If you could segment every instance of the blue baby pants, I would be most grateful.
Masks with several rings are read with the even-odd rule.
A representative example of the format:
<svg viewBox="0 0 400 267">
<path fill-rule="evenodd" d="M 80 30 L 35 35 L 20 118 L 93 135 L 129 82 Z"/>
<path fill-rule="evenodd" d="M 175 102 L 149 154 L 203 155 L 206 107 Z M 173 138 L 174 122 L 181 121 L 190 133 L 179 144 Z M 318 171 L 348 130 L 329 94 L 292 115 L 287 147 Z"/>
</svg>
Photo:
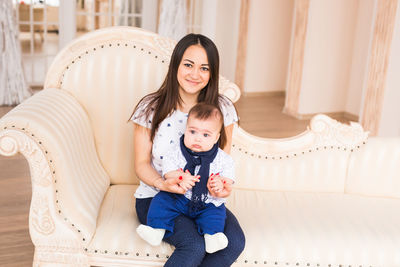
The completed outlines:
<svg viewBox="0 0 400 267">
<path fill-rule="evenodd" d="M 155 196 L 151 202 L 147 217 L 147 225 L 153 228 L 167 229 L 165 236 L 166 237 L 170 236 L 173 232 L 175 218 L 182 214 L 190 218 L 194 219 L 198 227 L 198 231 L 201 235 L 205 234 L 209 234 L 211 235 L 220 232 L 224 232 L 224 227 L 226 216 L 226 211 L 224 203 L 218 207 L 211 203 L 207 203 L 204 208 L 196 212 L 191 212 L 188 207 L 190 200 L 183 195 L 169 193 L 162 191 Z"/>
</svg>

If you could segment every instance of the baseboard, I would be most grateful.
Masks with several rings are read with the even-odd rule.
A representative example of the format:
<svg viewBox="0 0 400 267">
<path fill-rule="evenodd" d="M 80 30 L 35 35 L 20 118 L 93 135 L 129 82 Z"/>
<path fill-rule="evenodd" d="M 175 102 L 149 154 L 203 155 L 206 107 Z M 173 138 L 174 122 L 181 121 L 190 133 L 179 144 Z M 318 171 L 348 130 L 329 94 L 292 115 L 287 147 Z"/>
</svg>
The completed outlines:
<svg viewBox="0 0 400 267">
<path fill-rule="evenodd" d="M 32 94 L 33 92 L 33 95 L 43 90 L 43 87 L 41 86 L 32 86 L 30 87 L 31 89 Z"/>
<path fill-rule="evenodd" d="M 285 108 L 284 108 L 282 112 L 287 115 L 294 117 L 299 120 L 309 120 L 318 114 L 324 114 L 332 118 L 342 117 L 350 121 L 353 121 L 358 122 L 359 118 L 359 116 L 352 114 L 348 112 L 325 112 L 306 114 L 300 114 L 296 112 L 291 111 Z"/>
<path fill-rule="evenodd" d="M 242 92 L 242 95 L 246 97 L 266 97 L 279 96 L 283 96 L 283 98 L 286 94 L 286 92 L 284 91 L 266 91 L 264 92 Z"/>
<path fill-rule="evenodd" d="M 282 113 L 295 118 L 299 120 L 301 120 L 301 117 L 299 113 L 298 115 L 298 113 L 288 109 L 285 106 L 282 111 Z"/>
<path fill-rule="evenodd" d="M 348 119 L 350 121 L 358 122 L 359 120 L 359 116 L 348 112 L 343 112 L 343 114 L 344 118 Z"/>
</svg>

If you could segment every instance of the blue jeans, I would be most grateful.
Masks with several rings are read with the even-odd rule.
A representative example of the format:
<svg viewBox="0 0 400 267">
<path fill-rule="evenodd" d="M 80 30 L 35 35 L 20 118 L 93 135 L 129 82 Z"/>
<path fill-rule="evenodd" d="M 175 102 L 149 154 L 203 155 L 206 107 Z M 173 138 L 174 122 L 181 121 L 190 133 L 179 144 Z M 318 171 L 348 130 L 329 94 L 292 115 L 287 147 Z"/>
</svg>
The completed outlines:
<svg viewBox="0 0 400 267">
<path fill-rule="evenodd" d="M 164 241 L 176 247 L 175 250 L 164 266 L 169 267 L 221 267 L 230 266 L 239 256 L 243 250 L 245 245 L 245 236 L 235 216 L 226 208 L 226 219 L 224 232 L 229 241 L 227 248 L 224 249 L 211 254 L 206 253 L 205 250 L 204 236 L 199 234 L 196 223 L 191 219 L 183 215 L 178 216 L 175 220 L 174 233 L 168 237 L 164 237 Z M 143 224 L 147 224 L 147 215 L 152 198 L 147 198 L 143 199 L 136 199 L 136 210 L 139 221 Z"/>
</svg>

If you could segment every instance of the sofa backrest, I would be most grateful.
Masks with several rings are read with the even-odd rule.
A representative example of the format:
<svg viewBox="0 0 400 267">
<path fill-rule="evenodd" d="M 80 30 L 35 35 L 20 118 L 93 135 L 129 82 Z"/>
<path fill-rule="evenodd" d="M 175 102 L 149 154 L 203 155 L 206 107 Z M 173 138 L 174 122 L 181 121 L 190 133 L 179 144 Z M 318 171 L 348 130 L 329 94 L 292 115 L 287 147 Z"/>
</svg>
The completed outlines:
<svg viewBox="0 0 400 267">
<path fill-rule="evenodd" d="M 400 198 L 400 137 L 394 137 L 390 138 L 386 137 L 372 137 L 367 140 L 367 145 L 356 151 L 351 155 L 349 164 L 348 177 L 346 184 L 346 193 L 359 194 L 368 196 L 387 197 Z"/>
<path fill-rule="evenodd" d="M 324 115 L 317 115 L 311 121 L 309 129 L 300 135 L 291 138 L 279 139 L 269 139 L 252 136 L 239 127 L 234 128 L 232 155 L 235 161 L 236 179 L 235 188 L 254 190 L 277 191 L 322 192 L 329 192 L 344 193 L 350 155 L 364 143 L 368 135 L 359 124 L 344 125 Z"/>
<path fill-rule="evenodd" d="M 76 98 L 86 111 L 90 119 L 94 133 L 97 152 L 103 166 L 109 175 L 112 184 L 138 184 L 138 180 L 135 175 L 133 163 L 133 123 L 127 122 L 135 106 L 143 96 L 158 89 L 162 83 L 168 68 L 170 56 L 175 45 L 174 41 L 161 37 L 156 34 L 135 27 L 112 27 L 85 34 L 68 45 L 59 53 L 50 67 L 45 82 L 45 88 L 57 88 L 68 91 Z M 240 96 L 240 92 L 236 85 L 220 77 L 220 92 L 236 102 Z"/>
</svg>

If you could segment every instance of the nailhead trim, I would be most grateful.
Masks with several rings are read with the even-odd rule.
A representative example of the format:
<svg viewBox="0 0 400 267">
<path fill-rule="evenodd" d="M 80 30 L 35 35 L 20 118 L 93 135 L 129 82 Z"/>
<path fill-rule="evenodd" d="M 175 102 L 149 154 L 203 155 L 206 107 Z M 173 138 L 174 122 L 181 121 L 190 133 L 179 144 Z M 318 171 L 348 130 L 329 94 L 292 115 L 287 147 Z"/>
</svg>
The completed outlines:
<svg viewBox="0 0 400 267">
<path fill-rule="evenodd" d="M 314 265 L 310 263 L 305 263 L 295 262 L 297 263 L 293 263 L 293 265 L 298 266 L 308 266 L 306 267 L 313 266 L 318 266 L 316 267 L 322 266 L 318 263 Z M 272 263 L 277 266 L 283 266 L 283 265 L 287 266 L 292 265 L 288 262 L 280 262 L 276 261 Z M 340 267 L 344 267 L 345 265 L 340 264 L 338 265 L 328 264 L 327 267 L 333 267 L 335 266 Z M 260 264 L 264 264 L 265 265 L 269 263 L 266 261 L 261 261 Z M 244 263 L 249 263 L 250 261 L 246 259 L 245 261 L 244 259 Z M 259 263 L 256 259 L 254 262 L 254 264 L 258 264 Z M 237 263 L 238 261 L 236 260 L 235 262 Z M 347 266 L 350 267 L 351 267 L 351 265 Z M 362 267 L 362 265 L 359 266 Z M 372 267 L 371 265 L 370 267 Z"/>
<path fill-rule="evenodd" d="M 272 265 L 281 266 L 285 265 L 288 266 L 294 266 L 292 265 L 299 266 L 308 266 L 306 267 L 313 266 L 319 267 L 322 265 L 318 263 L 314 264 L 308 263 L 300 263 L 298 262 L 291 264 L 289 262 L 281 263 L 277 261 L 276 261 L 272 263 L 274 264 Z M 345 267 L 345 265 L 341 264 L 335 265 L 331 264 L 323 265 L 323 266 L 328 267 Z M 269 263 L 265 260 L 263 261 L 261 261 L 260 264 L 268 265 L 266 264 Z M 246 259 L 242 262 L 246 264 L 250 262 Z M 259 263 L 256 259 L 254 262 L 254 264 L 258 264 Z M 235 263 L 237 263 L 241 261 L 235 260 Z M 352 267 L 352 265 L 348 265 L 348 267 Z M 363 267 L 361 264 L 359 267 Z M 364 266 L 365 267 L 367 267 L 369 267 L 368 266 Z M 370 267 L 374 267 L 373 266 L 369 266 Z"/>
<path fill-rule="evenodd" d="M 63 80 L 65 76 L 65 72 L 70 69 L 70 65 L 75 63 L 77 61 L 81 59 L 85 53 L 86 55 L 89 54 L 89 50 L 85 50 L 84 54 L 79 55 L 78 57 L 71 61 L 71 64 L 70 63 L 67 67 L 66 65 L 66 69 L 63 73 L 60 83 L 61 86 L 63 84 Z M 147 52 L 148 56 L 152 54 L 152 51 L 147 51 L 143 48 L 140 48 L 140 51 Z M 106 47 L 106 44 L 102 44 L 97 48 L 101 48 L 101 49 Z M 113 45 L 113 43 L 108 43 L 108 47 L 112 47 Z M 160 58 L 159 57 L 157 54 L 153 57 L 156 59 Z M 128 43 L 124 43 L 125 47 L 128 47 Z M 93 47 L 93 51 L 97 51 L 96 47 Z M 138 47 L 135 45 L 133 45 L 133 48 L 135 49 Z M 165 63 L 165 60 L 162 60 L 161 63 Z M 122 44 L 118 43 L 117 44 L 118 47 Z"/>
<path fill-rule="evenodd" d="M 274 160 L 279 158 L 281 160 L 285 158 L 288 159 L 292 157 L 297 157 L 300 152 L 297 152 L 292 154 L 288 154 L 280 156 L 270 156 L 266 155 L 264 156 L 247 151 L 240 147 L 232 143 L 232 147 L 243 153 L 252 157 L 256 157 L 260 159 L 264 158 L 265 160 L 270 159 Z M 310 153 L 322 150 L 324 150 L 328 149 L 327 145 L 322 147 L 316 147 L 313 149 L 309 149 L 306 151 L 301 151 L 301 154 Z M 362 141 L 364 142 L 360 145 L 358 145 L 354 148 L 350 149 L 350 152 L 354 152 L 355 149 L 360 149 L 362 145 L 366 145 L 366 141 Z M 337 149 L 339 150 L 348 151 L 348 147 L 342 147 L 338 146 Z M 331 146 L 331 150 L 332 149 L 336 148 L 333 146 Z"/>
<path fill-rule="evenodd" d="M 140 256 L 140 253 L 138 252 L 123 252 L 115 251 L 114 253 L 115 255 L 124 256 L 132 255 L 138 257 Z M 108 254 L 109 251 L 108 250 L 104 250 L 104 252 L 98 249 L 95 249 L 91 251 L 88 248 L 84 248 L 84 251 L 90 253 L 90 252 L 98 254 L 99 253 Z M 145 257 L 154 257 L 159 259 L 164 257 L 159 254 L 152 255 L 148 253 L 146 253 Z M 166 260 L 167 259 L 171 256 L 169 255 L 165 255 Z"/>
</svg>

